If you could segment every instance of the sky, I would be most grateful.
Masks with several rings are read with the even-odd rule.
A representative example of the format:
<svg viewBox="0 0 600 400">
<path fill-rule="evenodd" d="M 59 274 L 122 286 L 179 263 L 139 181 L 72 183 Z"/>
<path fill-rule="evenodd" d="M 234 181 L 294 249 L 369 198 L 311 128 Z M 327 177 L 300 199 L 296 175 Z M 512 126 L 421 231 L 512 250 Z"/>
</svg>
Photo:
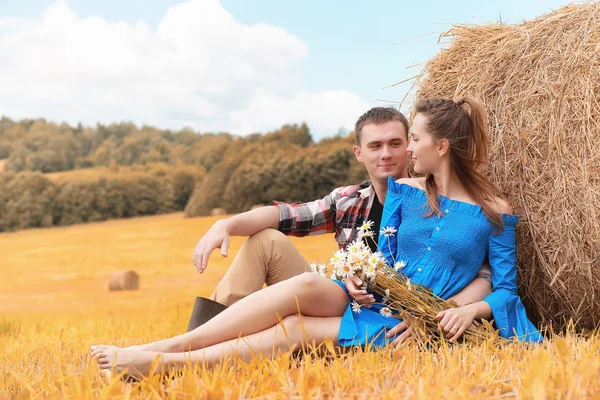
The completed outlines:
<svg viewBox="0 0 600 400">
<path fill-rule="evenodd" d="M 227 132 L 242 134 L 271 131 L 287 123 L 307 122 L 314 138 L 318 139 L 351 130 L 357 118 L 370 107 L 396 104 L 406 96 L 410 84 L 391 85 L 418 74 L 423 64 L 449 43 L 438 43 L 439 35 L 457 24 L 517 23 L 537 17 L 569 3 L 561 0 L 507 0 L 500 2 L 468 0 L 413 2 L 394 0 L 287 0 L 103 0 L 0 0 L 0 114 L 14 119 L 45 118 L 50 121 L 89 125 L 125 121 L 167 129 L 191 128 L 198 132 Z M 410 106 L 410 100 L 400 107 L 405 112 Z"/>
</svg>

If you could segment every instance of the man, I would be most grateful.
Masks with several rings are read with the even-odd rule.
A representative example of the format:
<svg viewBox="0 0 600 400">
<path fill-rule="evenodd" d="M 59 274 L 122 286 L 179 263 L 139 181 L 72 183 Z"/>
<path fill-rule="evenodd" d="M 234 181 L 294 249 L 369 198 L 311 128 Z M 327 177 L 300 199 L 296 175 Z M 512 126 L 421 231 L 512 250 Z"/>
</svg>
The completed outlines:
<svg viewBox="0 0 600 400">
<path fill-rule="evenodd" d="M 364 164 L 371 180 L 361 184 L 337 188 L 322 199 L 308 203 L 296 204 L 279 203 L 250 211 L 216 222 L 200 240 L 194 251 L 193 260 L 200 274 L 206 269 L 210 255 L 214 249 L 220 248 L 222 256 L 227 256 L 230 236 L 249 236 L 210 299 L 198 298 L 188 327 L 188 331 L 203 323 L 231 304 L 262 288 L 264 284 L 271 285 L 310 270 L 308 263 L 286 237 L 286 235 L 303 236 L 334 232 L 338 246 L 342 248 L 357 238 L 359 228 L 365 220 L 374 221 L 373 232 L 379 233 L 383 206 L 387 191 L 387 178 L 391 176 L 397 178 L 408 177 L 407 166 L 408 122 L 403 114 L 391 108 L 374 107 L 359 118 L 355 125 L 356 145 L 352 148 L 358 161 Z M 477 278 L 454 298 L 459 304 L 482 300 L 491 291 L 488 269 L 484 267 Z M 360 283 L 357 278 L 347 283 L 350 295 L 363 305 L 374 301 L 373 297 L 360 289 Z M 371 248 L 375 247 L 373 241 L 368 241 Z"/>
</svg>

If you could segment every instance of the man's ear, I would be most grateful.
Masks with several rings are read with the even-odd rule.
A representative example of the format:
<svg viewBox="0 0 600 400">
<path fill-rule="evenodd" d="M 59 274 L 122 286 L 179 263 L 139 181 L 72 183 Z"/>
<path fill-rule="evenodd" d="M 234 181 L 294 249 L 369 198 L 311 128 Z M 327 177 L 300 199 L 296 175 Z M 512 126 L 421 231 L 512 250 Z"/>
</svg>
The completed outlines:
<svg viewBox="0 0 600 400">
<path fill-rule="evenodd" d="M 353 148 L 353 152 L 356 157 L 357 160 L 362 163 L 361 155 L 361 151 L 360 147 L 355 145 Z"/>
<path fill-rule="evenodd" d="M 449 151 L 449 141 L 446 139 L 440 139 L 438 142 L 438 155 L 441 157 L 448 153 Z"/>
</svg>

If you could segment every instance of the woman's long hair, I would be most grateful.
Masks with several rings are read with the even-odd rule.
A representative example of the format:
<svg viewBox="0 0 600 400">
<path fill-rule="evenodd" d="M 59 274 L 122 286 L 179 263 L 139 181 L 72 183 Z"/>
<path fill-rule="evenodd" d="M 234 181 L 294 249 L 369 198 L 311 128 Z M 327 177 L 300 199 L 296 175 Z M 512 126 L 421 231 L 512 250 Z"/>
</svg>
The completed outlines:
<svg viewBox="0 0 600 400">
<path fill-rule="evenodd" d="M 485 109 L 480 102 L 470 97 L 464 97 L 457 100 L 445 98 L 431 98 L 419 100 L 416 105 L 415 111 L 425 115 L 428 119 L 426 126 L 427 130 L 436 140 L 447 139 L 449 143 L 451 167 L 468 194 L 481 206 L 485 215 L 501 230 L 503 226 L 503 221 L 500 215 L 489 204 L 493 202 L 496 191 L 494 185 L 489 181 L 478 171 L 478 167 L 487 161 L 489 149 L 489 141 L 487 133 Z M 425 189 L 430 210 L 426 216 L 441 215 L 436 186 L 432 174 L 427 174 L 425 180 Z"/>
</svg>

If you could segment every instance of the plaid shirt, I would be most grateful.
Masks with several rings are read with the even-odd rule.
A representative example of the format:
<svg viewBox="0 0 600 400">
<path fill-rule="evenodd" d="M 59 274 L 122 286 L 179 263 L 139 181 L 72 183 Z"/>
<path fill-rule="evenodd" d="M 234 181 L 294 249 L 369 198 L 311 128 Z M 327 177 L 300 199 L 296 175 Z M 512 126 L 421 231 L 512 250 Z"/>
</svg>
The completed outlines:
<svg viewBox="0 0 600 400">
<path fill-rule="evenodd" d="M 357 237 L 358 231 L 363 222 L 368 218 L 374 197 L 374 190 L 370 181 L 366 181 L 361 184 L 337 188 L 322 199 L 307 203 L 299 203 L 291 204 L 280 202 L 274 202 L 280 210 L 279 230 L 285 234 L 300 237 L 335 232 L 335 238 L 340 248 L 345 248 L 346 244 L 354 241 Z"/>
<path fill-rule="evenodd" d="M 300 237 L 329 233 L 335 233 L 335 238 L 340 249 L 345 249 L 346 245 L 356 239 L 361 226 L 368 218 L 374 199 L 374 189 L 370 181 L 366 181 L 358 185 L 346 186 L 337 188 L 322 199 L 307 203 L 298 203 L 290 204 L 283 202 L 273 202 L 280 210 L 280 220 L 278 228 L 283 234 Z M 486 279 L 491 283 L 491 272 L 488 265 L 484 263 L 477 276 Z M 375 232 L 376 237 L 379 232 Z"/>
</svg>

